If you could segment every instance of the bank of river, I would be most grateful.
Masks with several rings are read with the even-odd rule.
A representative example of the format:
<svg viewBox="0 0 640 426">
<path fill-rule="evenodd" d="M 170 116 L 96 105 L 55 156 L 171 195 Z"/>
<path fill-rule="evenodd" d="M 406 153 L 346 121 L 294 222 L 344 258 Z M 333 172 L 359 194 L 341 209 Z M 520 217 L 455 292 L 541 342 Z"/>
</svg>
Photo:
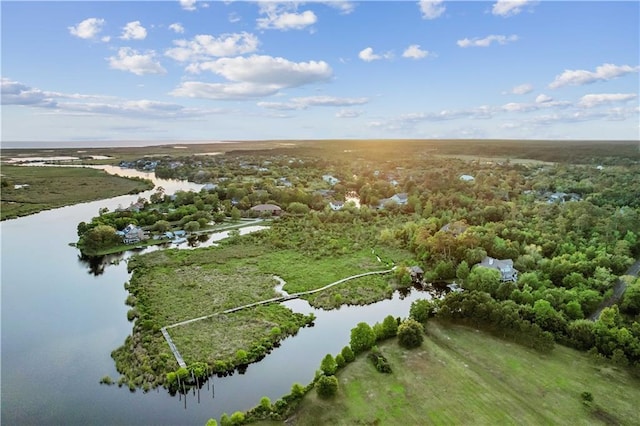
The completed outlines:
<svg viewBox="0 0 640 426">
<path fill-rule="evenodd" d="M 2 286 L 2 422 L 8 424 L 110 424 L 167 425 L 186 424 L 203 425 L 207 419 L 256 405 L 263 395 L 274 400 L 289 392 L 292 382 L 309 383 L 326 352 L 335 354 L 349 342 L 350 329 L 359 321 L 378 322 L 387 315 L 406 316 L 413 300 L 426 296 L 415 291 L 403 298 L 397 292 L 393 299 L 362 307 L 344 307 L 335 311 L 314 310 L 304 300 L 293 300 L 284 303 L 298 312 L 315 314 L 317 318 L 315 327 L 300 330 L 297 336 L 284 340 L 281 345 L 259 363 L 250 365 L 245 374 L 212 379 L 208 392 L 206 384 L 198 396 L 191 393 L 182 398 L 170 396 L 166 390 L 158 389 L 147 393 L 98 384 L 101 376 L 119 377 L 110 354 L 131 333 L 132 325 L 125 319 L 128 308 L 124 303 L 127 295 L 123 285 L 130 277 L 121 256 L 107 257 L 93 264 L 81 258 L 78 251 L 67 243 L 77 240 L 76 223 L 89 220 L 103 207 L 114 208 L 128 205 L 140 196 L 149 197 L 151 191 L 137 195 L 119 197 L 42 212 L 31 216 L 2 222 L 2 266 L 1 270 Z M 179 189 L 199 190 L 202 186 L 185 182 L 153 179 L 170 194 Z M 154 176 L 138 172 L 149 179 Z M 117 170 L 122 176 L 128 171 Z"/>
</svg>

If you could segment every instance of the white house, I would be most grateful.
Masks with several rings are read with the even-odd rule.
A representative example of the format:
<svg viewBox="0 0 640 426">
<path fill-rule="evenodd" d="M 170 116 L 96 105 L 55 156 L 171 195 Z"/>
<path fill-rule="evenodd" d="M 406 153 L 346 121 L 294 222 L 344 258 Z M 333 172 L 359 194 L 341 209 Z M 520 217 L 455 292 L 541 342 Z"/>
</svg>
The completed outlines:
<svg viewBox="0 0 640 426">
<path fill-rule="evenodd" d="M 340 182 L 340 180 L 331 175 L 323 175 L 322 178 L 323 180 L 333 186 L 334 185 Z"/>
<path fill-rule="evenodd" d="M 465 174 L 464 174 L 460 176 L 460 180 L 468 182 L 474 181 L 476 179 L 473 176 Z"/>
<path fill-rule="evenodd" d="M 130 224 L 121 231 L 117 231 L 116 234 L 122 237 L 124 244 L 132 244 L 137 243 L 143 240 L 148 239 L 148 237 L 144 231 L 140 227 Z"/>
<path fill-rule="evenodd" d="M 340 201 L 330 201 L 329 205 L 332 210 L 335 211 L 341 210 L 344 206 L 344 202 Z"/>
</svg>

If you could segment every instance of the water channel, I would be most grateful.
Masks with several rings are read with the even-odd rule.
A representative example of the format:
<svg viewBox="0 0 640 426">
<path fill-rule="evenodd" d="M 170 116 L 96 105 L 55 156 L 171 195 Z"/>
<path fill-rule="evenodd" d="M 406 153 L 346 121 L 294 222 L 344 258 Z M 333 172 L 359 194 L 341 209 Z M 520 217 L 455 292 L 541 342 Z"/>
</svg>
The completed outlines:
<svg viewBox="0 0 640 426">
<path fill-rule="evenodd" d="M 99 424 L 110 425 L 204 425 L 209 418 L 218 418 L 225 412 L 243 411 L 257 405 L 262 396 L 268 396 L 273 402 L 288 392 L 294 382 L 305 384 L 311 381 L 324 355 L 338 353 L 349 341 L 350 329 L 362 320 L 374 324 L 389 315 L 406 317 L 412 301 L 430 295 L 415 290 L 404 295 L 394 294 L 392 299 L 361 307 L 345 307 L 331 311 L 313 309 L 303 300 L 291 300 L 285 304 L 295 311 L 316 314 L 315 327 L 301 329 L 297 335 L 284 340 L 280 346 L 258 363 L 250 365 L 245 373 L 210 380 L 201 390 L 199 395 L 172 396 L 164 389 L 131 392 L 125 387 L 99 385 L 100 378 L 107 375 L 117 380 L 118 376 L 110 352 L 120 346 L 131 332 L 133 326 L 127 321 L 124 284 L 130 277 L 121 256 L 107 257 L 98 265 L 82 260 L 77 249 L 68 244 L 77 240 L 76 227 L 80 221 L 89 221 L 103 206 L 112 210 L 120 206 L 127 206 L 141 196 L 148 198 L 153 190 L 136 195 L 129 195 L 42 212 L 38 214 L 1 222 L 1 281 L 2 285 L 1 388 L 2 396 L 1 419 L 4 424 L 73 425 Z M 201 185 L 181 181 L 156 179 L 152 174 L 102 166 L 111 173 L 148 178 L 171 194 L 177 190 L 200 190 Z"/>
</svg>

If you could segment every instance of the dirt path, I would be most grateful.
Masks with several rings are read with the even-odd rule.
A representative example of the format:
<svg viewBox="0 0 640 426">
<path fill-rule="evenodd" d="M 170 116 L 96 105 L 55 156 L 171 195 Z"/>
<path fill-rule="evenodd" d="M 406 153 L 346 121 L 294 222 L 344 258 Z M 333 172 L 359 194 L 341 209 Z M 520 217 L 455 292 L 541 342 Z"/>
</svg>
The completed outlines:
<svg viewBox="0 0 640 426">
<path fill-rule="evenodd" d="M 614 291 L 612 296 L 608 299 L 602 302 L 595 312 L 589 317 L 590 320 L 595 321 L 598 319 L 602 311 L 605 307 L 609 307 L 613 305 L 618 303 L 621 299 L 626 289 L 627 285 L 622 279 L 618 279 L 614 286 Z M 639 276 L 640 270 L 640 258 L 634 264 L 630 266 L 625 275 Z"/>
</svg>

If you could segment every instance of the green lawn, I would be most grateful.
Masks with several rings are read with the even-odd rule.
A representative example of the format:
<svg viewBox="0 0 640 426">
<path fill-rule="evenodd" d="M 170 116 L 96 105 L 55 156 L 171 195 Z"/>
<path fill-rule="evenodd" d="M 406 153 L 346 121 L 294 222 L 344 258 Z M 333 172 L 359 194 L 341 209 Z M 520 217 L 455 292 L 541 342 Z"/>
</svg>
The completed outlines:
<svg viewBox="0 0 640 426">
<path fill-rule="evenodd" d="M 153 188 L 153 183 L 110 175 L 103 171 L 86 168 L 62 167 L 8 166 L 2 165 L 1 220 L 32 214 L 44 210 L 90 201 L 108 198 L 131 193 L 136 193 Z M 25 185 L 29 185 L 15 190 L 14 185 Z"/>
<path fill-rule="evenodd" d="M 313 391 L 306 396 L 296 413 L 286 422 L 291 425 L 351 425 L 355 424 L 404 425 L 580 425 L 613 424 L 640 425 L 640 411 L 637 406 L 640 396 L 640 381 L 632 378 L 624 371 L 611 366 L 595 364 L 587 354 L 557 345 L 552 354 L 546 355 L 466 327 L 429 323 L 427 337 L 421 348 L 410 350 L 401 349 L 394 340 L 379 346 L 389 360 L 394 372 L 389 375 L 378 373 L 363 355 L 339 373 L 340 389 L 335 399 L 328 401 L 320 400 Z M 582 404 L 581 392 L 589 392 L 595 397 L 591 408 Z"/>
</svg>

